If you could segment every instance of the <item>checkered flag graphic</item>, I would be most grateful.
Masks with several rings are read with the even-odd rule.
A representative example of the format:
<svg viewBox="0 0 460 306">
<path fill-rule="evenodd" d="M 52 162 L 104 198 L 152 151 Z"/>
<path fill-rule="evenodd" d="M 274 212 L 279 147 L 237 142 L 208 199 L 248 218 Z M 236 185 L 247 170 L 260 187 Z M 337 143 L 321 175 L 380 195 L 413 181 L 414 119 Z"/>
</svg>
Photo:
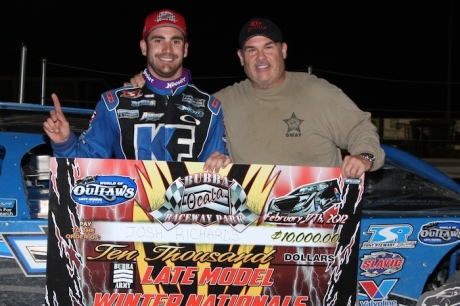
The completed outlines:
<svg viewBox="0 0 460 306">
<path fill-rule="evenodd" d="M 173 228 L 179 224 L 168 221 L 163 223 L 162 218 L 165 214 L 176 214 L 180 213 L 180 209 L 183 195 L 185 188 L 180 178 L 171 184 L 169 188 L 165 191 L 165 198 L 166 202 L 160 207 L 155 211 L 154 210 L 151 214 L 158 222 L 162 224 L 165 229 L 169 230 Z"/>
<path fill-rule="evenodd" d="M 231 225 L 236 231 L 241 232 L 250 224 L 259 218 L 259 216 L 251 211 L 246 204 L 247 202 L 247 196 L 244 190 L 240 184 L 235 181 L 229 188 L 230 194 L 230 215 L 241 215 L 244 217 L 246 225 L 241 224 L 235 225 Z"/>
</svg>

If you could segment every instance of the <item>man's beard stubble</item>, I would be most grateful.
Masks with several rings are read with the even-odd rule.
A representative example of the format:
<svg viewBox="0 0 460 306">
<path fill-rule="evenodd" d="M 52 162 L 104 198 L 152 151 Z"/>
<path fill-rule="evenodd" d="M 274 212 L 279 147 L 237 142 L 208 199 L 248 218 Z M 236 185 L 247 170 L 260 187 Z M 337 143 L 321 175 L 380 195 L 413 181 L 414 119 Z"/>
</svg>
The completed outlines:
<svg viewBox="0 0 460 306">
<path fill-rule="evenodd" d="M 150 68 L 156 75 L 158 78 L 169 80 L 173 78 L 176 78 L 175 75 L 178 71 L 178 70 L 182 68 L 183 62 L 183 57 L 181 60 L 177 55 L 173 54 L 167 54 L 163 53 L 161 54 L 153 55 L 149 55 L 147 58 L 147 63 Z M 166 69 L 166 70 L 162 67 L 155 63 L 155 58 L 156 58 L 166 55 L 175 59 L 177 61 L 175 61 L 170 64 L 174 66 L 171 66 L 167 64 L 162 65 L 165 67 L 170 67 Z"/>
</svg>

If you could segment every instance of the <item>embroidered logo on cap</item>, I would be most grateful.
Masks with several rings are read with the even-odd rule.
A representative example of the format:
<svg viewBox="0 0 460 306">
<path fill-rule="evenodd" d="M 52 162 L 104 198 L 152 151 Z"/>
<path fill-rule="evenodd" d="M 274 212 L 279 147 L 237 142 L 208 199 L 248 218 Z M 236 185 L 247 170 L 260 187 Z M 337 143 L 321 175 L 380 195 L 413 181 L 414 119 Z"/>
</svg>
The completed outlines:
<svg viewBox="0 0 460 306">
<path fill-rule="evenodd" d="M 248 29 L 248 32 L 252 32 L 250 31 L 257 29 L 266 30 L 267 28 L 268 27 L 264 25 L 263 22 L 257 20 L 253 20 L 255 21 L 250 22 Z"/>
<path fill-rule="evenodd" d="M 175 15 L 172 12 L 168 11 L 162 11 L 157 15 L 156 22 L 166 21 L 170 21 L 176 23 L 178 22 Z"/>
</svg>

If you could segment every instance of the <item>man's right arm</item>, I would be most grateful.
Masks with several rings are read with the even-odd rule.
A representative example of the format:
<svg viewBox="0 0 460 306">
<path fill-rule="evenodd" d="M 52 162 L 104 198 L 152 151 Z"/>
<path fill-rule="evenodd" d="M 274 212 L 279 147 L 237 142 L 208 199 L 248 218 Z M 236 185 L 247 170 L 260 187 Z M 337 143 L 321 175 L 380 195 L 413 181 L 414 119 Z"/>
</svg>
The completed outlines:
<svg viewBox="0 0 460 306">
<path fill-rule="evenodd" d="M 93 115 L 89 121 L 89 127 L 78 139 L 74 133 L 70 131 L 70 126 L 63 113 L 57 96 L 53 94 L 53 101 L 55 105 L 55 109 L 50 112 L 50 116 L 43 124 L 45 132 L 50 138 L 53 151 L 55 157 L 70 157 L 93 158 L 111 158 L 113 155 L 114 142 L 120 139 L 114 134 L 112 121 L 114 120 L 110 111 L 109 113 L 105 106 L 105 102 L 101 100 L 97 105 Z"/>
</svg>

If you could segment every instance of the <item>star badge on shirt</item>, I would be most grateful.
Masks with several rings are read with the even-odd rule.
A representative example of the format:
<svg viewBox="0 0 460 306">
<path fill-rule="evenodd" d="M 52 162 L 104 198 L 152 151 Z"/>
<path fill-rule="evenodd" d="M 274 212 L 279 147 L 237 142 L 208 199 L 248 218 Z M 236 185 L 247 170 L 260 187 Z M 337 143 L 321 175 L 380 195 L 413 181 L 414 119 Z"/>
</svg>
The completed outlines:
<svg viewBox="0 0 460 306">
<path fill-rule="evenodd" d="M 284 122 L 288 125 L 288 129 L 287 133 L 291 132 L 292 131 L 296 131 L 301 132 L 299 127 L 300 125 L 304 120 L 298 119 L 295 114 L 294 111 L 289 119 L 283 119 Z"/>
</svg>

